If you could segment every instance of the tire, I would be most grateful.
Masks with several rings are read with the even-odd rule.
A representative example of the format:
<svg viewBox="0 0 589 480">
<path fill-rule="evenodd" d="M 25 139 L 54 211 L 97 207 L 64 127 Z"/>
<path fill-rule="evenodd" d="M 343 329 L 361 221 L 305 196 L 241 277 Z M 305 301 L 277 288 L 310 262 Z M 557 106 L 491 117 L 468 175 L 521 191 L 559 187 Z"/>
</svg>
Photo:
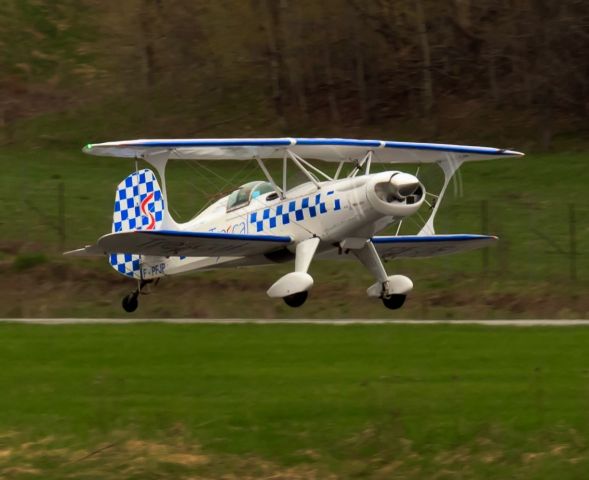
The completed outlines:
<svg viewBox="0 0 589 480">
<path fill-rule="evenodd" d="M 304 291 L 300 292 L 284 297 L 283 298 L 284 302 L 290 307 L 295 308 L 302 306 L 308 298 L 308 291 Z"/>
<path fill-rule="evenodd" d="M 383 303 L 388 309 L 395 310 L 401 308 L 405 302 L 406 298 L 406 295 L 396 294 L 390 295 L 392 296 L 382 298 Z"/>
<path fill-rule="evenodd" d="M 136 294 L 134 293 L 130 293 L 130 294 L 124 297 L 122 301 L 122 306 L 125 311 L 129 313 L 131 313 L 135 311 L 138 307 L 138 299 Z"/>
</svg>

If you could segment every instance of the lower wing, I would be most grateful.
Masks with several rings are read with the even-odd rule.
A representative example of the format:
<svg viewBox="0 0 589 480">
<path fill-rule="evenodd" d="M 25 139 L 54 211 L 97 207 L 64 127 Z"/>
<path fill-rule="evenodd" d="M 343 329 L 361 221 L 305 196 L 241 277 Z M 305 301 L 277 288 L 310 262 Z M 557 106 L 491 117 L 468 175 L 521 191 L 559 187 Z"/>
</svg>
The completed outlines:
<svg viewBox="0 0 589 480">
<path fill-rule="evenodd" d="M 96 244 L 65 253 L 72 256 L 101 256 L 113 253 L 121 253 L 160 256 L 183 256 L 194 257 L 239 256 L 261 255 L 280 250 L 292 243 L 292 238 L 285 236 L 234 234 L 213 232 L 195 232 L 161 230 L 157 231 L 140 231 L 113 233 L 101 237 Z M 492 236 L 468 234 L 451 234 L 424 236 L 415 235 L 393 236 L 375 236 L 371 240 L 381 258 L 424 258 L 451 254 L 485 247 L 497 241 L 497 237 Z M 347 259 L 352 257 L 345 255 L 338 255 L 336 249 L 320 253 L 318 258 L 329 259 Z"/>
<path fill-rule="evenodd" d="M 380 257 L 384 259 L 399 258 L 425 258 L 451 254 L 485 247 L 497 241 L 497 237 L 492 236 L 469 234 L 449 234 L 447 235 L 410 235 L 388 236 L 376 236 L 371 239 Z M 355 260 L 355 255 L 333 249 L 319 253 L 318 258 L 325 260 Z"/>
<path fill-rule="evenodd" d="M 234 234 L 215 232 L 195 232 L 164 230 L 151 230 L 114 233 L 105 235 L 98 240 L 96 244 L 87 246 L 81 249 L 66 252 L 65 255 L 78 256 L 101 256 L 113 253 L 120 253 L 159 256 L 187 256 L 192 257 L 243 256 L 268 253 L 283 248 L 291 243 L 292 238 L 285 236 Z"/>
<path fill-rule="evenodd" d="M 437 235 L 421 236 L 415 235 L 393 236 L 375 236 L 371 240 L 377 251 L 382 258 L 420 258 L 431 257 L 456 253 L 485 247 L 499 240 L 494 236 L 467 234 L 449 234 L 447 235 Z"/>
</svg>

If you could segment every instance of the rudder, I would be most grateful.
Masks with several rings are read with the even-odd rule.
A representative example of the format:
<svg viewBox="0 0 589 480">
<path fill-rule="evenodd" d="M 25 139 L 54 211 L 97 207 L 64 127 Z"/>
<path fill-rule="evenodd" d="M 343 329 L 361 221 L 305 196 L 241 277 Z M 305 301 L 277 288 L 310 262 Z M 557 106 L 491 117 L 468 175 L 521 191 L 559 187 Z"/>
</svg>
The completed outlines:
<svg viewBox="0 0 589 480">
<path fill-rule="evenodd" d="M 142 169 L 127 176 L 117 187 L 114 207 L 112 229 L 112 233 L 141 230 L 153 230 L 161 228 L 164 216 L 165 208 L 162 192 L 154 173 L 148 169 Z M 141 256 L 128 254 L 109 254 L 109 262 L 113 268 L 123 275 L 133 278 L 141 279 Z"/>
</svg>

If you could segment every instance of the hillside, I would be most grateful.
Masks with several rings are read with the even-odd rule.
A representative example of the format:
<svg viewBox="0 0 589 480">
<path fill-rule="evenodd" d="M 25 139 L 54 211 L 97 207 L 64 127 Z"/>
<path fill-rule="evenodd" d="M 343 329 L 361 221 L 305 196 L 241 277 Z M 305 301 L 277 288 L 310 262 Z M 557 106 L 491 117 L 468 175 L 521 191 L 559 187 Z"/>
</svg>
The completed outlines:
<svg viewBox="0 0 589 480">
<path fill-rule="evenodd" d="M 216 2 L 169 0 L 55 0 L 5 0 L 0 7 L 0 101 L 1 143 L 22 145 L 78 145 L 87 141 L 141 136 L 288 135 L 320 135 L 363 136 L 517 145 L 522 150 L 584 145 L 589 104 L 587 81 L 589 41 L 582 28 L 589 20 L 589 6 L 584 1 L 502 0 L 438 2 L 431 0 L 390 2 L 329 0 L 318 5 L 312 1 L 224 0 Z"/>
</svg>

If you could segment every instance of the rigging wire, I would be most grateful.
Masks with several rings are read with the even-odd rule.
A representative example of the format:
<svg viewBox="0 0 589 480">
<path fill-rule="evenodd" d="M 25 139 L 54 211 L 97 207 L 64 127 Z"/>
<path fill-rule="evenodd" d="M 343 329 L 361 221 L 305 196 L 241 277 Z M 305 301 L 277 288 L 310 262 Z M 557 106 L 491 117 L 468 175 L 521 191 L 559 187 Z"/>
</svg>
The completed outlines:
<svg viewBox="0 0 589 480">
<path fill-rule="evenodd" d="M 404 217 L 406 218 L 410 220 L 410 221 L 414 223 L 417 228 L 421 229 L 422 227 L 415 218 L 412 217 L 414 216 L 410 216 L 408 217 Z M 417 213 L 422 221 L 423 221 L 423 218 L 420 214 L 419 216 L 419 212 L 417 212 Z M 425 226 L 425 221 L 424 224 Z"/>
<path fill-rule="evenodd" d="M 251 170 L 252 173 L 256 168 L 256 165 L 253 161 L 251 162 L 244 162 L 244 164 L 239 171 L 234 174 L 229 180 L 226 180 L 224 185 L 220 188 L 218 193 L 213 195 L 208 195 L 208 199 L 195 216 L 197 216 L 216 201 L 219 199 L 219 195 L 223 195 L 225 193 L 224 191 L 227 186 L 231 186 L 233 188 L 239 187 L 238 183 L 234 183 L 237 178 L 241 175 L 246 178 L 249 176 Z"/>
<path fill-rule="evenodd" d="M 396 236 L 398 236 L 404 219 L 400 219 L 402 220 L 399 220 L 397 229 L 395 235 Z"/>
<path fill-rule="evenodd" d="M 204 170 L 208 173 L 218 178 L 219 179 L 224 182 L 226 180 L 224 177 L 213 170 L 209 168 L 202 164 L 201 163 L 200 161 L 194 161 L 195 164 Z"/>
<path fill-rule="evenodd" d="M 195 218 L 218 199 L 218 195 L 224 193 L 223 191 L 229 186 L 236 188 L 238 187 L 237 182 L 239 178 L 248 178 L 253 171 L 257 170 L 258 166 L 253 160 L 250 162 L 244 162 L 244 165 L 228 179 L 198 162 L 193 160 L 184 160 L 193 171 L 200 177 L 205 177 L 203 171 L 207 173 L 206 178 L 213 186 L 219 190 L 219 193 L 212 195 L 204 190 L 196 183 L 184 177 L 182 179 L 183 183 L 190 186 L 204 197 L 208 199 L 193 218 Z M 301 228 L 313 236 L 314 233 L 301 223 L 295 220 L 291 220 L 291 223 Z M 247 221 L 247 212 L 237 214 L 243 221 Z M 213 182 L 211 176 L 224 181 L 219 189 L 217 181 Z M 169 209 L 173 211 L 178 219 L 180 216 L 176 209 L 170 206 Z M 261 207 L 265 205 L 260 202 Z"/>
<path fill-rule="evenodd" d="M 189 179 L 190 178 L 186 176 L 182 176 L 182 182 L 186 185 L 190 186 L 193 190 L 199 192 L 203 197 L 207 198 L 208 196 L 207 192 L 205 191 L 195 183 Z M 181 219 L 181 215 L 179 213 L 171 204 L 171 202 L 167 202 L 169 203 L 168 208 L 170 210 L 174 213 L 177 219 Z"/>
</svg>

